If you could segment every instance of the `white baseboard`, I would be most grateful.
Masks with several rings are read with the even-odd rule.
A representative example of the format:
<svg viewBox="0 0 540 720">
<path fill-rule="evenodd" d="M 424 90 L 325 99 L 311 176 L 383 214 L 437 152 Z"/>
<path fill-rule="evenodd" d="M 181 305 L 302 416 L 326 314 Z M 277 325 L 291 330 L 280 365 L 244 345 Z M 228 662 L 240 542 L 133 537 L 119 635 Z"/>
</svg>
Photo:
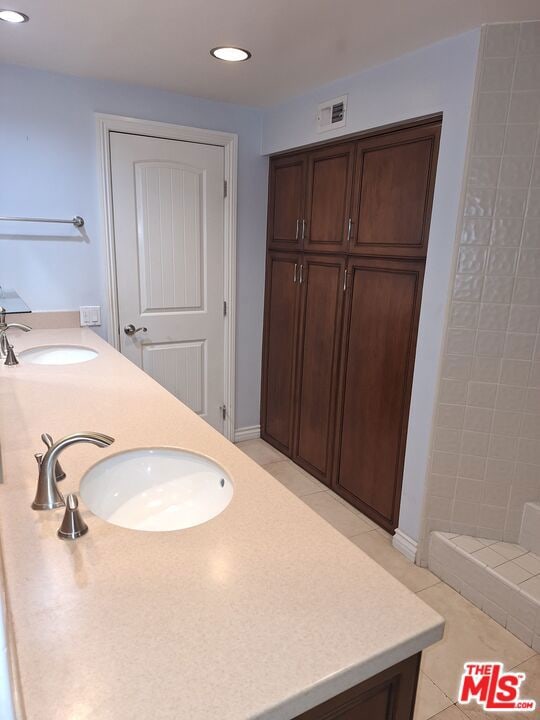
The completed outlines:
<svg viewBox="0 0 540 720">
<path fill-rule="evenodd" d="M 234 436 L 234 442 L 240 442 L 245 440 L 254 439 L 260 438 L 260 425 L 256 425 L 236 429 Z"/>
<path fill-rule="evenodd" d="M 392 539 L 392 543 L 393 547 L 403 554 L 406 557 L 413 562 L 416 562 L 417 549 L 418 545 L 417 542 L 398 528 L 397 528 Z"/>
</svg>

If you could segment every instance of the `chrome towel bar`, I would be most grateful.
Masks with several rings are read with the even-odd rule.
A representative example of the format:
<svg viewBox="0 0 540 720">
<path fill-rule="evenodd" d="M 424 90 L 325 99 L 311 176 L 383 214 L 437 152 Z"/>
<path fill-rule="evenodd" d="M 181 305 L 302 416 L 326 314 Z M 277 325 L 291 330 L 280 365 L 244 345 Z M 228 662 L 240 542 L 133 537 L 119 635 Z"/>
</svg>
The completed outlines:
<svg viewBox="0 0 540 720">
<path fill-rule="evenodd" d="M 19 217 L 14 217 L 0 216 L 0 221 L 25 222 L 47 223 L 64 224 L 72 224 L 76 227 L 79 228 L 84 225 L 84 220 L 81 216 L 76 216 L 71 219 L 55 219 L 41 218 Z"/>
</svg>

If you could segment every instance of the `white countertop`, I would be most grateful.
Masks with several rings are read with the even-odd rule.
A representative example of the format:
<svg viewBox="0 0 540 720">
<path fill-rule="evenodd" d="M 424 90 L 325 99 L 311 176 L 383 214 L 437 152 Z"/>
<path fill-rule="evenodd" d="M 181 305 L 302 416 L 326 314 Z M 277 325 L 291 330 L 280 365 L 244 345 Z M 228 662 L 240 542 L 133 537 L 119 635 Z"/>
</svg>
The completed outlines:
<svg viewBox="0 0 540 720">
<path fill-rule="evenodd" d="M 0 434 L 4 481 L 0 488 L 0 538 L 23 704 L 28 720 L 240 720 L 255 718 L 287 720 L 432 644 L 442 637 L 443 619 L 210 426 L 88 329 L 40 330 L 14 337 L 16 350 L 43 344 L 66 343 L 94 347 L 100 354 L 94 361 L 70 366 L 0 365 Z M 30 507 L 36 488 L 37 468 L 33 453 L 42 450 L 40 434 L 48 431 L 55 439 L 86 429 L 113 435 L 117 441 L 105 451 L 82 443 L 65 451 L 60 460 L 69 477 L 60 484 L 63 494 L 76 490 L 84 470 L 108 454 L 139 446 L 172 445 L 202 453 L 220 463 L 234 481 L 235 494 L 226 511 L 206 524 L 177 532 L 147 533 L 112 526 L 82 508 L 90 533 L 75 542 L 64 542 L 55 537 L 63 511 L 35 512 Z"/>
</svg>

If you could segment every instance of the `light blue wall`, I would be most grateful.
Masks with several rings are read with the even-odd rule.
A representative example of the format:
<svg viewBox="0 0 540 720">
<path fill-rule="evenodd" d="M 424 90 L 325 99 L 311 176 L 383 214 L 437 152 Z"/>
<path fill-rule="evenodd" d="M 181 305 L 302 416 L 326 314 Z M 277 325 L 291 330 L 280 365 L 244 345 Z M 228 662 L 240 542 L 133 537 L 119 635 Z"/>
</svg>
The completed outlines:
<svg viewBox="0 0 540 720">
<path fill-rule="evenodd" d="M 80 305 L 97 304 L 107 307 L 105 257 L 101 223 L 94 112 L 100 112 L 233 132 L 239 135 L 237 281 L 237 378 L 237 428 L 258 424 L 264 271 L 267 180 L 267 160 L 260 154 L 261 114 L 259 110 L 141 87 L 67 76 L 4 65 L 0 69 L 0 215 L 66 217 L 78 214 L 85 218 L 88 242 L 81 241 L 79 234 L 67 226 L 1 225 L 0 230 L 0 285 L 16 288 L 34 310 L 78 309 Z"/>
<path fill-rule="evenodd" d="M 456 233 L 480 36 L 478 29 L 408 54 L 388 63 L 333 83 L 267 111 L 263 123 L 263 152 L 270 153 L 411 118 L 443 112 L 443 123 L 417 347 L 401 505 L 400 528 L 416 541 L 420 536 L 430 439 L 437 387 L 440 357 Z M 336 132 L 320 134 L 316 132 L 316 112 L 318 103 L 345 94 L 349 95 L 347 127 Z"/>
</svg>

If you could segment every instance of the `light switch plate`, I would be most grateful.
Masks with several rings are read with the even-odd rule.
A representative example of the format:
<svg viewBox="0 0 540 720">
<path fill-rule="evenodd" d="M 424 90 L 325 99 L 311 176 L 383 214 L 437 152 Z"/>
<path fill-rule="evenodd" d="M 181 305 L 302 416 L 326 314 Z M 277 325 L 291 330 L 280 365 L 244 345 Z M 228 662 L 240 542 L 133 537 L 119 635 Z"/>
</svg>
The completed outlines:
<svg viewBox="0 0 540 720">
<path fill-rule="evenodd" d="M 81 327 L 86 326 L 97 326 L 101 325 L 101 306 L 80 306 L 80 323 Z"/>
</svg>

